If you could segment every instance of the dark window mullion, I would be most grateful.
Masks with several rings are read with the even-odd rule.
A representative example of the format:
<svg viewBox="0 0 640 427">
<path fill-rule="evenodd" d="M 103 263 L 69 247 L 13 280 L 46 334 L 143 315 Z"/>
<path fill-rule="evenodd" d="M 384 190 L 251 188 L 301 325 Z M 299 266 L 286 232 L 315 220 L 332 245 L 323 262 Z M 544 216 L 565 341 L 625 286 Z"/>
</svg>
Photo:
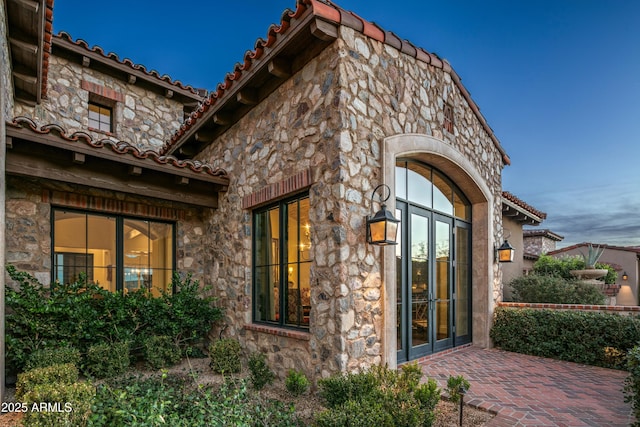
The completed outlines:
<svg viewBox="0 0 640 427">
<path fill-rule="evenodd" d="M 124 218 L 120 216 L 115 216 L 116 224 L 115 230 L 116 234 L 116 279 L 116 291 L 123 291 L 124 285 L 123 280 L 124 282 Z"/>
<path fill-rule="evenodd" d="M 287 221 L 286 221 L 288 213 L 287 204 L 283 202 L 279 207 L 279 226 L 280 234 L 279 238 L 280 252 L 279 268 L 280 272 L 280 285 L 279 318 L 279 325 L 286 325 L 288 290 L 288 236 Z"/>
</svg>

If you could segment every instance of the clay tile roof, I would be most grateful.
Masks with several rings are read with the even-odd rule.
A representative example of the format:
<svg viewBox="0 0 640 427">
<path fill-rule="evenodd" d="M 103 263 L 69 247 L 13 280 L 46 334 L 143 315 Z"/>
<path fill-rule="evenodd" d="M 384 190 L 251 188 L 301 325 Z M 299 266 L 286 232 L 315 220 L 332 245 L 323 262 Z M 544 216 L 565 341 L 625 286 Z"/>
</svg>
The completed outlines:
<svg viewBox="0 0 640 427">
<path fill-rule="evenodd" d="M 246 51 L 242 64 L 237 64 L 232 73 L 227 74 L 226 78 L 190 116 L 181 127 L 163 147 L 161 152 L 166 153 L 182 143 L 182 138 L 192 127 L 197 126 L 199 120 L 223 94 L 251 68 L 275 42 L 278 37 L 287 37 L 287 31 L 291 26 L 292 21 L 297 20 L 309 13 L 323 20 L 348 27 L 378 41 L 392 46 L 408 55 L 451 74 L 452 80 L 459 89 L 472 110 L 500 153 L 504 164 L 510 164 L 510 160 L 494 133 L 481 113 L 479 108 L 461 82 L 460 78 L 451 67 L 449 63 L 441 59 L 436 55 L 415 46 L 406 40 L 402 40 L 394 34 L 383 29 L 376 24 L 363 19 L 353 12 L 347 11 L 330 0 L 297 0 L 295 12 L 287 8 L 282 14 L 280 24 L 270 26 L 268 31 L 266 40 L 261 38 L 257 39 L 253 51 Z"/>
<path fill-rule="evenodd" d="M 530 229 L 526 229 L 522 231 L 524 237 L 538 237 L 536 236 L 545 237 L 556 241 L 560 241 L 564 239 L 564 236 L 559 235 L 555 233 L 548 229 L 542 229 L 538 230 Z"/>
<path fill-rule="evenodd" d="M 514 195 L 506 191 L 502 191 L 502 197 L 507 200 L 511 202 L 521 208 L 542 219 L 546 219 L 547 215 L 546 213 L 538 210 L 525 202 Z"/>
<path fill-rule="evenodd" d="M 198 94 L 198 90 L 189 85 L 185 85 L 178 80 L 172 80 L 170 76 L 161 74 L 155 70 L 147 70 L 146 67 L 140 64 L 136 64 L 128 58 L 120 59 L 114 52 L 105 53 L 104 50 L 99 46 L 94 46 L 90 48 L 87 42 L 81 39 L 74 40 L 67 32 L 62 31 L 53 37 L 57 39 L 69 42 L 85 49 L 88 51 L 96 53 L 119 64 L 128 66 L 135 70 L 140 71 L 149 76 L 154 77 L 169 84 L 181 89 L 186 90 L 194 94 Z"/>
<path fill-rule="evenodd" d="M 22 116 L 14 118 L 11 122 L 7 122 L 7 126 L 19 128 L 27 129 L 37 134 L 54 134 L 67 141 L 72 142 L 83 143 L 93 148 L 98 149 L 108 148 L 118 154 L 125 156 L 132 156 L 138 159 L 149 159 L 159 164 L 182 169 L 187 168 L 196 173 L 201 173 L 220 178 L 228 178 L 228 173 L 224 170 L 196 160 L 180 160 L 173 156 L 168 156 L 162 155 L 153 150 L 142 150 L 128 142 L 124 141 L 113 141 L 109 139 L 95 139 L 89 134 L 85 132 L 79 131 L 68 134 L 66 130 L 57 124 L 49 124 L 38 127 L 32 119 Z"/>
<path fill-rule="evenodd" d="M 44 35 L 43 55 L 42 74 L 41 95 L 42 99 L 47 97 L 48 73 L 49 59 L 51 52 L 53 24 L 53 8 L 54 0 L 46 0 L 45 20 Z"/>
</svg>

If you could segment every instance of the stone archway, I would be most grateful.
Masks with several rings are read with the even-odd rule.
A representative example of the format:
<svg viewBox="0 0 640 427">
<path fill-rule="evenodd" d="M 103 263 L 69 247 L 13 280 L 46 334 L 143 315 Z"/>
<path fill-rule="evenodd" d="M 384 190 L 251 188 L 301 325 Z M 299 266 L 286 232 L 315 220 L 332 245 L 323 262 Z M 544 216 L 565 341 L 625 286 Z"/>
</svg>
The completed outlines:
<svg viewBox="0 0 640 427">
<path fill-rule="evenodd" d="M 382 166 L 383 180 L 391 189 L 392 193 L 387 204 L 392 213 L 395 208 L 395 169 L 396 159 L 400 157 L 419 160 L 437 168 L 451 178 L 464 193 L 472 205 L 472 231 L 473 235 L 472 254 L 472 281 L 473 285 L 472 306 L 472 326 L 473 344 L 482 347 L 490 347 L 489 334 L 498 286 L 496 281 L 497 271 L 493 257 L 495 212 L 493 208 L 495 200 L 495 195 L 481 173 L 471 161 L 445 141 L 427 135 L 417 134 L 404 134 L 387 137 L 383 142 Z M 390 366 L 396 366 L 396 286 L 396 270 L 395 255 L 393 251 L 385 251 L 383 260 L 384 312 L 383 360 Z"/>
</svg>

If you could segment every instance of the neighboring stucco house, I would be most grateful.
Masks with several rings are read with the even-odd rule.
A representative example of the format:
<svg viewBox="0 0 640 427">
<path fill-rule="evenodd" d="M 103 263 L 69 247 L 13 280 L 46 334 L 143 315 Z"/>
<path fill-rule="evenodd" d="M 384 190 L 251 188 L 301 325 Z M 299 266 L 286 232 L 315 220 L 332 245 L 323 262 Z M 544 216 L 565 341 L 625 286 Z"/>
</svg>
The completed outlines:
<svg viewBox="0 0 640 427">
<path fill-rule="evenodd" d="M 608 264 L 614 268 L 618 274 L 616 284 L 620 285 L 620 288 L 615 299 L 615 305 L 626 306 L 634 306 L 638 305 L 638 293 L 640 281 L 640 247 L 625 247 L 591 243 L 591 246 L 605 248 L 598 262 Z M 548 252 L 549 255 L 559 258 L 570 256 L 577 256 L 588 253 L 588 247 L 590 243 L 580 243 L 574 245 Z"/>
<path fill-rule="evenodd" d="M 511 289 L 508 285 L 512 280 L 525 274 L 532 266 L 539 254 L 534 253 L 527 250 L 527 242 L 525 239 L 525 233 L 524 226 L 539 226 L 546 218 L 547 214 L 535 208 L 516 196 L 506 191 L 502 191 L 502 221 L 504 237 L 515 250 L 515 254 L 513 262 L 502 264 L 503 298 L 507 301 L 511 301 L 512 294 Z"/>
<path fill-rule="evenodd" d="M 329 2 L 298 0 L 294 11 L 287 11 L 213 92 L 205 94 L 64 35 L 51 35 L 52 0 L 42 1 L 38 10 L 22 8 L 25 2 L 2 2 L 8 25 L 0 35 L 11 43 L 10 68 L 3 65 L 3 138 L 6 142 L 6 235 L 2 246 L 6 261 L 35 274 L 43 283 L 69 279 L 88 269 L 93 280 L 112 290 L 165 289 L 172 270 L 194 273 L 196 278 L 213 285 L 226 314 L 226 334 L 237 337 L 248 351 L 265 351 L 274 365 L 302 369 L 314 378 L 380 363 L 392 365 L 464 345 L 490 346 L 489 332 L 495 305 L 501 298 L 501 269 L 493 253 L 503 240 L 501 172 L 510 160 L 457 75 L 446 61 Z M 388 208 L 401 221 L 397 246 L 380 247 L 367 244 L 366 218 L 381 207 L 373 191 L 380 183 L 389 186 Z M 30 33 L 34 42 L 13 41 L 14 34 Z M 44 25 L 22 28 L 30 20 Z"/>
</svg>

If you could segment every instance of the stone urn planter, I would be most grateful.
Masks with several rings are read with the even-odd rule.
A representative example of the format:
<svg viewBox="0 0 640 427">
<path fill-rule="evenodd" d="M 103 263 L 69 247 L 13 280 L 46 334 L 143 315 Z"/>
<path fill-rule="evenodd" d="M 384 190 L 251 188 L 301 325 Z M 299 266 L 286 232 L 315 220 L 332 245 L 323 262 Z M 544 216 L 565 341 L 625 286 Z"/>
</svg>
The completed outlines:
<svg viewBox="0 0 640 427">
<path fill-rule="evenodd" d="M 597 269 L 593 268 L 591 269 L 571 270 L 570 273 L 575 277 L 581 280 L 589 280 L 591 283 L 604 283 L 604 282 L 597 280 L 593 282 L 593 280 L 601 278 L 608 274 L 608 269 Z"/>
</svg>

